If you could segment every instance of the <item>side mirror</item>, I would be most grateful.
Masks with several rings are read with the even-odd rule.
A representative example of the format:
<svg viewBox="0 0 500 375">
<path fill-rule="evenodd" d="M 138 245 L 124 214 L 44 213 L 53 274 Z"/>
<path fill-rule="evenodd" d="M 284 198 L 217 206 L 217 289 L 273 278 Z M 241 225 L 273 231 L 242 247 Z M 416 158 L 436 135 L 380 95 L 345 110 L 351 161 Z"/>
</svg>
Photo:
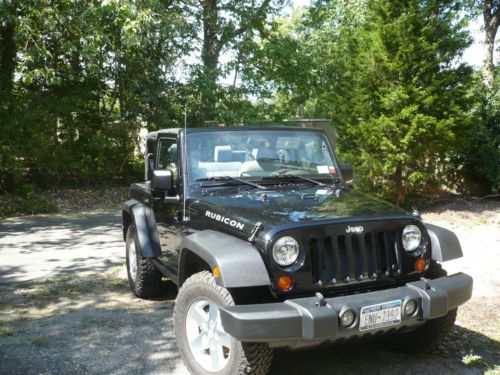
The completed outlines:
<svg viewBox="0 0 500 375">
<path fill-rule="evenodd" d="M 340 164 L 339 166 L 343 180 L 346 185 L 352 186 L 353 184 L 353 168 L 351 164 Z"/>
<path fill-rule="evenodd" d="M 167 192 L 173 188 L 173 180 L 172 171 L 168 170 L 154 170 L 152 174 L 151 187 L 153 191 L 160 191 Z"/>
</svg>

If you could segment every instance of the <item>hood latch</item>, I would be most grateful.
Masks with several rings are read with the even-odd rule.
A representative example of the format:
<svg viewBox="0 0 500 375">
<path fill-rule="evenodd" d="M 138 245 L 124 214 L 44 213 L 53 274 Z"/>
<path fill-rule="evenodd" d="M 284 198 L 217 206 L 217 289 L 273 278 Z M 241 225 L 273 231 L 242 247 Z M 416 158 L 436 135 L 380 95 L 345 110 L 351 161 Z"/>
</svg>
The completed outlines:
<svg viewBox="0 0 500 375">
<path fill-rule="evenodd" d="M 254 243 L 255 242 L 260 231 L 263 229 L 262 222 L 258 221 L 252 229 L 249 238 L 248 236 L 248 240 L 250 243 Z"/>
</svg>

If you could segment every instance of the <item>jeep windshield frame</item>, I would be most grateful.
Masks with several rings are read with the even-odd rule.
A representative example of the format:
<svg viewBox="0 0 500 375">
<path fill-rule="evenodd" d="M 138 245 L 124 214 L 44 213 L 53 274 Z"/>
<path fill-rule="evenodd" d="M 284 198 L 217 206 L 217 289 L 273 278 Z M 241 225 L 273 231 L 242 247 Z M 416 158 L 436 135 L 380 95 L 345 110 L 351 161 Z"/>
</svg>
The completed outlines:
<svg viewBox="0 0 500 375">
<path fill-rule="evenodd" d="M 204 182 L 217 180 L 219 187 L 224 178 L 228 181 L 234 180 L 259 181 L 269 184 L 273 181 L 275 176 L 276 181 L 287 179 L 309 182 L 320 180 L 329 183 L 342 180 L 339 169 L 339 165 L 325 132 L 319 129 L 299 128 L 254 128 L 188 129 L 186 136 L 186 151 L 185 151 L 188 185 Z"/>
</svg>

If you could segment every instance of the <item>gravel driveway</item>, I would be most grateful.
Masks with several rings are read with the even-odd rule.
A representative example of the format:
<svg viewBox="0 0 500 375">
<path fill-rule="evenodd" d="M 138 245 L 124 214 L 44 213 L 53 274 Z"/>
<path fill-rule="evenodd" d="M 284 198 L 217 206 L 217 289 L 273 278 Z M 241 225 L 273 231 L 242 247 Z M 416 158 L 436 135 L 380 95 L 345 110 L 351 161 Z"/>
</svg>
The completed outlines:
<svg viewBox="0 0 500 375">
<path fill-rule="evenodd" d="M 167 282 L 164 295 L 154 300 L 142 300 L 135 298 L 128 292 L 123 264 L 123 248 L 119 211 L 105 211 L 86 215 L 59 215 L 16 219 L 0 222 L 0 374 L 187 374 L 175 346 L 172 325 L 172 311 L 177 288 Z M 500 205 L 468 205 L 460 201 L 455 204 L 436 207 L 424 215 L 425 220 L 455 230 L 464 248 L 465 258 L 445 264 L 450 271 L 464 270 L 475 278 L 474 298 L 459 310 L 459 318 L 451 338 L 435 352 L 410 356 L 386 350 L 377 341 L 354 346 L 336 346 L 293 353 L 283 350 L 276 352 L 271 374 L 323 374 L 334 373 L 411 374 L 461 374 L 500 373 Z"/>
<path fill-rule="evenodd" d="M 103 272 L 113 266 L 122 264 L 124 251 L 121 227 L 121 212 L 113 211 L 95 212 L 91 214 L 57 215 L 43 215 L 0 221 L 0 284 L 34 280 L 41 280 L 62 275 L 71 275 Z"/>
</svg>

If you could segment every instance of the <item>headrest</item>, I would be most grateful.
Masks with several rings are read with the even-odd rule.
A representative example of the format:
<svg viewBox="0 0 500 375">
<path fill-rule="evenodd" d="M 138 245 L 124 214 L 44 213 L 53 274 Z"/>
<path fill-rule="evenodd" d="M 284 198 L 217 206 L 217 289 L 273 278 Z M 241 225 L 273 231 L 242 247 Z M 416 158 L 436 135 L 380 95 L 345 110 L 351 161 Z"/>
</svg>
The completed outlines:
<svg viewBox="0 0 500 375">
<path fill-rule="evenodd" d="M 215 146 L 214 153 L 214 161 L 217 162 L 227 162 L 232 161 L 232 149 L 230 145 L 225 145 L 223 146 Z"/>
<path fill-rule="evenodd" d="M 175 143 L 171 145 L 168 150 L 169 156 L 171 159 L 172 160 L 176 160 L 177 158 L 177 144 Z"/>
<path fill-rule="evenodd" d="M 276 158 L 276 154 L 273 149 L 267 148 L 259 148 L 261 149 L 257 149 L 254 153 L 254 156 L 257 161 L 261 159 L 272 159 Z"/>
</svg>

